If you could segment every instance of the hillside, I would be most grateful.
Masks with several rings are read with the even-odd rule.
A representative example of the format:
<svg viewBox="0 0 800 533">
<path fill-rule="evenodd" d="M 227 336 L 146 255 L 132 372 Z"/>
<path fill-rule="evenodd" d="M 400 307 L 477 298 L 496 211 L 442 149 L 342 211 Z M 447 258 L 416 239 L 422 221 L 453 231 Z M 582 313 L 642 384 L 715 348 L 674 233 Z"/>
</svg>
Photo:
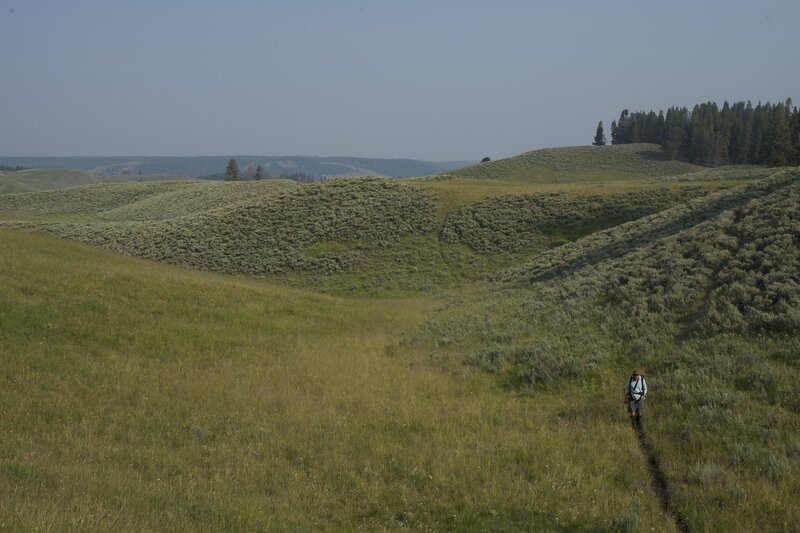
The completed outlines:
<svg viewBox="0 0 800 533">
<path fill-rule="evenodd" d="M 444 310 L 421 330 L 419 342 L 446 356 L 495 374 L 500 383 L 533 391 L 556 390 L 576 380 L 587 385 L 586 399 L 577 399 L 579 413 L 592 411 L 588 403 L 607 387 L 597 380 L 611 368 L 643 367 L 649 371 L 651 390 L 659 395 L 645 428 L 667 477 L 675 504 L 689 524 L 712 524 L 726 530 L 755 530 L 771 520 L 776 530 L 800 521 L 799 509 L 790 502 L 800 491 L 795 469 L 800 452 L 800 370 L 797 357 L 800 336 L 800 170 L 791 169 L 755 183 L 714 193 L 560 246 L 495 276 L 499 284 Z"/>
<path fill-rule="evenodd" d="M 276 192 L 296 189 L 297 183 L 285 180 L 267 180 L 259 182 L 222 183 L 192 180 L 145 183 L 104 184 L 73 187 L 57 190 L 0 196 L 0 211 L 25 220 L 81 217 L 92 220 L 119 221 L 134 221 L 161 220 L 192 215 L 232 205 L 252 198 L 267 197 Z"/>
<path fill-rule="evenodd" d="M 759 167 L 730 166 L 713 169 L 667 160 L 660 146 L 647 144 L 638 145 L 590 146 L 544 149 L 536 150 L 512 157 L 479 164 L 413 181 L 435 195 L 440 205 L 440 219 L 453 210 L 492 197 L 513 194 L 546 193 L 564 193 L 570 195 L 583 195 L 634 192 L 653 187 L 677 188 L 684 182 L 690 182 L 704 188 L 724 187 L 768 175 L 773 171 Z"/>
<path fill-rule="evenodd" d="M 0 464 L 0 523 L 9 530 L 67 530 L 77 527 L 93 530 L 202 529 L 335 531 L 348 530 L 521 530 L 533 523 L 550 530 L 565 523 L 581 529 L 598 525 L 614 530 L 629 524 L 631 507 L 657 531 L 672 531 L 654 496 L 637 484 L 636 475 L 618 455 L 641 461 L 634 437 L 623 424 L 566 428 L 557 417 L 568 402 L 562 394 L 522 398 L 498 389 L 486 376 L 444 371 L 423 352 L 409 351 L 403 340 L 437 302 L 426 297 L 394 299 L 338 298 L 242 278 L 201 273 L 112 254 L 44 235 L 0 230 L 0 358 L 2 365 L 0 436 L 4 444 Z M 581 456 L 578 462 L 565 449 Z"/>
<path fill-rule="evenodd" d="M 57 168 L 55 169 L 33 169 L 10 172 L 0 171 L 0 194 L 27 192 L 48 190 L 87 184 L 117 182 L 137 182 L 182 179 L 175 176 L 154 174 L 133 175 L 101 176 L 89 171 L 70 168 Z"/>
<path fill-rule="evenodd" d="M 202 523 L 245 529 L 391 529 L 516 530 L 523 529 L 634 530 L 643 523 L 656 529 L 784 530 L 798 522 L 800 391 L 800 170 L 742 166 L 709 169 L 663 160 L 651 145 L 541 150 L 445 175 L 405 180 L 360 177 L 305 185 L 281 180 L 236 183 L 185 181 L 91 185 L 44 192 L 0 195 L 0 267 L 7 282 L 0 288 L 0 346 L 6 367 L 38 387 L 32 396 L 18 394 L 23 382 L 13 378 L 0 391 L 12 413 L 39 413 L 27 426 L 11 419 L 0 436 L 34 452 L 13 454 L 0 467 L 0 481 L 18 490 L 0 514 L 12 516 L 20 530 L 64 524 L 66 507 L 93 510 L 88 526 L 102 527 L 112 510 L 129 529 L 148 528 L 147 502 L 156 501 L 168 526 L 188 530 Z M 633 365 L 643 369 L 651 388 L 644 433 L 631 432 L 621 405 L 623 381 Z M 82 487 L 94 473 L 83 458 L 88 449 L 108 473 L 97 492 L 55 492 L 55 478 Z M 66 438 L 63 468 L 50 461 L 47 444 Z M 130 475 L 139 480 L 124 510 L 113 499 L 131 491 Z M 184 270 L 107 251 L 189 267 Z M 80 412 L 101 412 L 90 421 Z"/>
<path fill-rule="evenodd" d="M 626 145 L 565 147 L 534 150 L 517 156 L 478 164 L 447 172 L 442 175 L 443 178 L 506 180 L 531 180 L 560 183 L 581 182 L 590 182 L 600 180 L 618 180 L 648 177 L 659 177 L 686 174 L 704 169 L 699 166 L 667 159 L 661 147 L 653 144 L 628 144 Z"/>
<path fill-rule="evenodd" d="M 760 168 L 706 170 L 654 179 L 649 160 L 625 147 L 624 157 L 614 158 L 616 147 L 607 147 L 606 174 L 597 174 L 587 183 L 562 183 L 573 171 L 550 169 L 559 180 L 543 183 L 536 176 L 519 180 L 436 178 L 392 182 L 376 179 L 351 179 L 307 185 L 280 180 L 231 183 L 194 181 L 90 186 L 46 192 L 0 196 L 0 216 L 10 219 L 4 225 L 38 229 L 124 253 L 200 269 L 237 274 L 283 274 L 285 282 L 351 293 L 442 289 L 485 278 L 487 274 L 533 256 L 545 249 L 662 209 L 713 190 L 765 176 Z M 584 165 L 598 157 L 594 147 L 568 149 L 570 165 Z M 644 169 L 637 179 L 615 177 Z M 661 173 L 676 171 L 670 163 Z M 318 273 L 336 276 L 320 279 Z"/>
<path fill-rule="evenodd" d="M 57 192 L 0 197 L 0 212 L 32 218 L 59 214 L 64 221 L 54 222 L 20 223 L 17 227 L 30 227 L 127 254 L 204 270 L 243 274 L 281 273 L 293 270 L 334 271 L 359 260 L 373 249 L 385 247 L 407 235 L 426 233 L 433 230 L 433 204 L 421 190 L 386 180 L 366 178 L 334 181 L 308 185 L 295 185 L 285 181 L 213 183 L 174 183 L 77 188 Z"/>
<path fill-rule="evenodd" d="M 242 171 L 261 163 L 270 175 L 277 176 L 289 173 L 301 173 L 316 177 L 331 176 L 362 176 L 373 175 L 391 177 L 403 177 L 424 176 L 457 168 L 470 163 L 465 161 L 445 162 L 432 162 L 407 159 L 393 159 L 342 157 L 232 155 L 228 156 L 167 157 L 0 157 L 0 164 L 41 169 L 61 168 L 82 169 L 107 177 L 128 174 L 164 174 L 194 178 L 200 176 L 223 173 L 229 160 L 236 158 Z"/>
</svg>

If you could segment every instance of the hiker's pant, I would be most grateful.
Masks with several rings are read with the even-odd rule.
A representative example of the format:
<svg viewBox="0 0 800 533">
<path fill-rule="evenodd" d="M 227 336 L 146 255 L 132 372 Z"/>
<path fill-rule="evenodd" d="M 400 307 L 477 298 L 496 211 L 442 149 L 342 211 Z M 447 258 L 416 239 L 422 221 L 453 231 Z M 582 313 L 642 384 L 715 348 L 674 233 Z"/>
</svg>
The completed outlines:
<svg viewBox="0 0 800 533">
<path fill-rule="evenodd" d="M 628 412 L 632 414 L 643 415 L 643 410 L 644 400 L 642 399 L 637 400 L 630 398 L 628 402 Z"/>
</svg>

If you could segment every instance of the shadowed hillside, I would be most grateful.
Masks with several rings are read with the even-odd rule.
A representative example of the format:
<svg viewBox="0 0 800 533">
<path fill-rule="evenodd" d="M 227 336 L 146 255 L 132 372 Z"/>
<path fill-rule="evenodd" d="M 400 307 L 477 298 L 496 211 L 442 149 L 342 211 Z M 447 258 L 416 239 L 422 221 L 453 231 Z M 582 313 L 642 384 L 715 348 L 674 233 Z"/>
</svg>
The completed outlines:
<svg viewBox="0 0 800 533">
<path fill-rule="evenodd" d="M 480 252 L 489 253 L 500 251 L 519 251 L 557 245 L 579 237 L 660 211 L 678 203 L 706 194 L 706 190 L 699 188 L 687 188 L 679 190 L 652 189 L 635 192 L 602 195 L 568 196 L 561 193 L 547 193 L 502 196 L 489 199 L 455 210 L 446 219 L 441 234 L 442 240 L 446 242 L 461 242 Z"/>
</svg>

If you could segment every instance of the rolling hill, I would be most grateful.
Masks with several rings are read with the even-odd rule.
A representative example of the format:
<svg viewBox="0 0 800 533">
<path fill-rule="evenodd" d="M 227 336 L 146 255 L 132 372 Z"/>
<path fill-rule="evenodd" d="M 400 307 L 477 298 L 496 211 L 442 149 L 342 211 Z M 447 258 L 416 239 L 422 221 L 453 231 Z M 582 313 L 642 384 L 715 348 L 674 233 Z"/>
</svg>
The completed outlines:
<svg viewBox="0 0 800 533">
<path fill-rule="evenodd" d="M 118 182 L 133 182 L 156 181 L 182 179 L 178 176 L 157 174 L 102 176 L 90 171 L 71 168 L 57 168 L 55 169 L 33 169 L 18 171 L 0 171 L 0 194 L 5 194 L 49 190 L 88 184 Z"/>
<path fill-rule="evenodd" d="M 0 508 L 13 528 L 65 527 L 79 514 L 88 528 L 194 528 L 204 524 L 238 529 L 635 530 L 644 524 L 656 530 L 786 530 L 799 521 L 800 391 L 800 170 L 741 166 L 710 169 L 666 160 L 653 144 L 540 150 L 418 180 L 344 179 L 306 185 L 282 180 L 234 183 L 183 181 L 90 185 L 53 191 L 0 195 L 1 353 L 6 372 L 0 398 L 13 415 L 0 423 L 0 437 L 13 444 L 0 462 L 0 484 L 11 496 Z M 645 370 L 651 390 L 643 432 L 630 431 L 621 403 L 625 378 L 633 365 Z"/>
<path fill-rule="evenodd" d="M 69 219 L 91 214 L 93 221 L 21 223 L 21 227 L 33 227 L 72 239 L 97 245 L 119 252 L 205 270 L 243 274 L 280 273 L 293 270 L 336 271 L 377 247 L 384 247 L 404 236 L 429 232 L 433 229 L 433 204 L 421 190 L 384 180 L 366 179 L 338 180 L 308 185 L 297 185 L 284 181 L 213 183 L 198 182 L 111 186 L 79 188 L 58 192 L 8 196 L 0 200 L 0 210 L 10 214 L 60 215 Z M 209 203 L 208 191 L 216 191 L 217 204 Z"/>
<path fill-rule="evenodd" d="M 128 174 L 162 174 L 187 177 L 197 177 L 223 173 L 229 160 L 234 157 L 243 171 L 262 163 L 267 172 L 274 176 L 293 173 L 301 173 L 317 177 L 360 176 L 371 175 L 391 177 L 403 177 L 424 176 L 460 167 L 470 163 L 465 161 L 443 162 L 432 162 L 409 159 L 390 159 L 346 157 L 278 156 L 233 155 L 229 156 L 167 157 L 12 157 L 0 157 L 0 164 L 40 169 L 65 168 L 86 170 L 106 177 Z"/>
<path fill-rule="evenodd" d="M 649 144 L 623 144 L 625 145 L 564 147 L 534 150 L 514 157 L 477 164 L 444 173 L 442 177 L 498 180 L 527 180 L 552 181 L 557 183 L 588 182 L 606 179 L 618 180 L 627 178 L 638 179 L 645 177 L 660 177 L 684 174 L 702 170 L 703 167 L 673 160 L 668 160 L 659 145 Z"/>
<path fill-rule="evenodd" d="M 754 530 L 773 515 L 775 530 L 800 521 L 799 509 L 790 502 L 800 489 L 794 473 L 800 447 L 800 369 L 797 357 L 800 326 L 800 170 L 775 171 L 773 177 L 700 197 L 552 249 L 494 276 L 498 283 L 442 312 L 424 327 L 423 346 L 495 374 L 501 383 L 534 391 L 560 389 L 564 382 L 598 383 L 610 368 L 644 367 L 650 371 L 651 391 L 660 391 L 646 427 L 668 481 L 674 503 L 692 529 L 707 523 L 728 530 Z M 602 385 L 576 400 L 578 419 L 592 410 L 588 403 L 606 388 Z"/>
</svg>

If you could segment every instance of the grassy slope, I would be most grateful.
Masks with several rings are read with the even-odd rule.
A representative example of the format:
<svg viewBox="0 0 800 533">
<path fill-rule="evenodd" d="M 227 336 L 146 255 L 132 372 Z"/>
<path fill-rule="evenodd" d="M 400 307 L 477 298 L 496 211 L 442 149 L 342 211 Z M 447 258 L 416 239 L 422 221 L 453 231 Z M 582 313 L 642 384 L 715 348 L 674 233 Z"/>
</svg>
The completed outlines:
<svg viewBox="0 0 800 533">
<path fill-rule="evenodd" d="M 463 224 L 454 214 L 469 212 L 476 221 L 488 216 L 482 230 L 503 231 L 505 242 L 516 243 L 538 220 L 525 210 L 539 202 L 540 193 L 562 193 L 572 209 L 585 205 L 587 196 L 613 199 L 615 194 L 662 195 L 689 185 L 713 192 L 773 174 L 762 168 L 705 169 L 658 159 L 651 146 L 551 149 L 524 154 L 527 162 L 494 161 L 499 178 L 487 178 L 468 170 L 456 175 L 409 181 L 436 200 L 435 233 L 424 228 L 389 240 L 373 240 L 366 251 L 339 234 L 301 241 L 297 252 L 312 260 L 360 256 L 329 274 L 293 270 L 276 277 L 281 283 L 358 296 L 377 295 L 368 301 L 323 297 L 262 284 L 186 273 L 193 280 L 218 279 L 224 288 L 210 289 L 212 300 L 235 289 L 244 284 L 277 299 L 302 298 L 306 308 L 342 316 L 335 334 L 312 338 L 320 324 L 299 331 L 280 349 L 297 354 L 301 344 L 353 375 L 362 363 L 346 346 L 360 340 L 360 327 L 379 338 L 360 388 L 378 382 L 370 394 L 342 408 L 354 412 L 339 439 L 349 441 L 354 430 L 377 431 L 386 438 L 358 448 L 384 450 L 365 463 L 350 458 L 326 471 L 324 458 L 348 456 L 347 447 L 334 439 L 314 448 L 316 470 L 303 481 L 295 475 L 290 497 L 302 502 L 295 512 L 284 502 L 279 524 L 308 529 L 317 520 L 342 527 L 390 528 L 404 524 L 442 528 L 511 529 L 530 526 L 623 529 L 633 527 L 632 510 L 640 509 L 646 523 L 669 529 L 672 524 L 657 509 L 640 452 L 621 418 L 619 382 L 634 359 L 654 370 L 653 440 L 676 491 L 676 502 L 693 527 L 714 523 L 769 523 L 779 530 L 788 515 L 772 511 L 800 490 L 782 477 L 798 447 L 793 417 L 758 404 L 758 391 L 781 391 L 799 379 L 779 361 L 792 361 L 790 341 L 772 340 L 769 349 L 740 335 L 731 338 L 722 352 L 681 338 L 695 303 L 686 300 L 683 321 L 650 317 L 644 322 L 628 322 L 601 306 L 588 305 L 585 292 L 564 293 L 558 282 L 527 286 L 485 286 L 486 276 L 504 269 L 516 277 L 540 258 L 541 248 L 520 252 L 438 239 L 447 224 Z M 186 218 L 233 212 L 255 194 L 263 207 L 279 196 L 314 213 L 316 189 L 286 184 L 287 190 L 245 190 L 246 183 L 198 191 L 187 185 L 153 184 L 146 195 L 131 185 L 75 192 L 68 203 L 60 195 L 0 196 L 0 216 L 31 221 L 78 221 L 103 230 L 108 223 L 132 227 L 153 220 L 166 229 Z M 179 307 L 172 309 L 169 327 L 197 336 L 200 329 L 246 331 L 245 340 L 266 323 L 253 317 L 265 308 L 247 304 L 240 312 L 226 299 L 210 324 Z M 180 497 L 161 509 L 178 509 L 175 525 L 207 523 L 253 502 L 226 489 L 228 504 Z M 406 318 L 394 330 L 408 332 L 427 315 L 428 301 L 419 297 L 420 291 L 457 302 L 418 330 L 412 346 L 382 334 L 398 315 Z M 311 374 L 334 389 L 351 378 L 304 352 L 280 379 Z M 699 406 L 686 403 L 680 377 L 690 369 L 700 376 L 714 375 L 714 368 L 725 368 L 720 382 L 690 381 L 690 387 L 711 387 L 720 393 Z M 736 425 L 742 420 L 757 429 L 759 412 L 768 424 L 783 423 L 786 429 L 775 433 L 781 454 L 770 457 L 760 432 L 738 442 Z M 374 469 L 399 450 L 396 441 L 415 447 L 428 466 L 406 459 L 398 470 Z M 629 224 L 541 255 L 542 261 L 578 250 L 604 235 L 623 235 Z M 341 182 L 340 199 L 352 194 L 359 206 L 376 190 L 357 180 Z M 364 418 L 382 419 L 399 411 L 411 425 L 374 428 Z M 314 417 L 305 421 L 319 432 L 294 430 L 304 443 L 320 439 L 322 423 Z M 252 444 L 239 436 L 225 444 L 229 460 Z M 757 380 L 743 374 L 746 363 L 724 366 L 732 352 L 736 361 L 753 361 L 759 369 Z M 329 412 L 339 391 L 318 396 L 312 408 Z M 138 483 L 145 491 L 157 491 L 153 479 L 164 473 L 163 463 Z M 253 508 L 237 524 L 248 527 L 267 523 Z M 214 390 L 248 377 L 231 367 Z M 163 366 L 157 374 L 163 395 L 176 385 Z M 214 509 L 203 518 L 192 517 L 186 501 Z M 162 292 L 183 301 L 178 284 L 168 283 Z M 742 408 L 747 414 L 731 426 L 730 411 Z M 236 419 L 254 425 L 256 416 L 243 410 Z M 210 397 L 197 392 L 197 401 L 210 413 Z M 503 206 L 522 202 L 524 218 Z M 380 295 L 414 295 L 412 299 L 384 301 Z M 705 418 L 712 409 L 724 409 L 724 419 Z M 662 322 L 680 333 L 653 333 Z M 146 311 L 148 298 L 164 298 L 145 293 L 137 305 Z M 192 365 L 192 349 L 185 350 L 182 365 Z M 649 334 L 620 337 L 620 328 Z M 330 510 L 322 518 L 309 499 Z M 392 380 L 398 375 L 413 384 L 403 388 Z M 56 506 L 40 523 L 55 521 Z M 419 472 L 435 479 L 420 486 Z M 169 339 L 168 333 L 148 322 L 148 327 Z M 200 490 L 209 490 L 211 482 L 203 477 Z M 479 367 L 495 377 L 472 374 Z M 284 479 L 291 471 L 271 468 Z M 188 457 L 184 465 L 196 465 L 198 457 Z M 769 467 L 772 478 L 756 474 Z M 706 437 L 702 426 L 716 426 Z M 607 224 L 591 219 L 597 230 Z M 630 468 L 619 457 L 633 458 Z M 33 256 L 29 269 L 43 258 Z M 372 210 L 387 207 L 371 202 Z M 677 374 L 670 365 L 683 365 Z M 238 343 L 232 332 L 227 342 Z"/>
<path fill-rule="evenodd" d="M 541 149 L 504 159 L 474 165 L 446 173 L 441 176 L 456 178 L 551 181 L 558 183 L 607 181 L 625 179 L 640 179 L 644 176 L 657 177 L 684 174 L 703 169 L 699 166 L 677 161 L 666 160 L 660 146 L 647 144 L 629 144 L 598 147 L 572 147 Z"/>
<path fill-rule="evenodd" d="M 410 349 L 401 342 L 435 303 L 425 297 L 369 301 L 323 296 L 251 280 L 194 272 L 122 257 L 40 235 L 1 230 L 0 235 L 0 359 L 2 363 L 0 398 L 5 414 L 0 420 L 0 527 L 7 529 L 112 529 L 116 530 L 222 528 L 252 530 L 430 529 L 483 530 L 626 528 L 638 519 L 660 531 L 672 530 L 640 472 L 629 467 L 630 461 L 642 462 L 633 436 L 614 411 L 614 394 L 590 404 L 569 390 L 531 395 L 508 394 L 482 373 L 474 373 Z"/>
<path fill-rule="evenodd" d="M 800 371 L 796 354 L 800 341 L 800 257 L 797 252 L 800 235 L 800 170 L 775 171 L 772 178 L 704 197 L 555 249 L 499 276 L 506 283 L 464 299 L 426 327 L 424 346 L 494 373 L 499 382 L 533 391 L 561 389 L 565 380 L 585 383 L 584 394 L 597 398 L 607 393 L 602 377 L 615 368 L 621 377 L 631 366 L 643 367 L 650 379 L 652 403 L 646 429 L 672 487 L 674 502 L 693 530 L 712 525 L 721 530 L 785 530 L 800 520 L 795 500 L 800 492 L 796 467 L 800 451 Z"/>
<path fill-rule="evenodd" d="M 709 187 L 720 186 L 733 179 L 753 179 L 748 175 L 726 175 L 724 170 L 708 176 L 708 169 L 681 162 L 665 160 L 659 146 L 646 144 L 596 147 L 573 147 L 536 150 L 512 157 L 466 167 L 417 181 L 419 185 L 432 192 L 440 202 L 440 218 L 459 206 L 471 204 L 486 198 L 501 195 L 560 192 L 579 195 L 629 192 L 651 187 L 676 187 L 680 182 L 689 181 Z"/>
<path fill-rule="evenodd" d="M 185 180 L 156 182 L 101 184 L 79 186 L 58 190 L 42 191 L 0 196 L 0 211 L 13 218 L 24 220 L 71 220 L 80 219 L 89 222 L 133 222 L 158 221 L 201 214 L 210 211 L 231 207 L 253 198 L 268 198 L 277 193 L 292 190 L 297 183 L 286 180 L 268 180 L 257 182 L 238 183 Z"/>
<path fill-rule="evenodd" d="M 32 169 L 14 172 L 0 171 L 0 194 L 6 194 L 50 190 L 89 184 L 116 182 L 128 182 L 157 181 L 181 179 L 180 177 L 156 174 L 139 175 L 100 176 L 90 171 L 71 169 Z"/>
</svg>

